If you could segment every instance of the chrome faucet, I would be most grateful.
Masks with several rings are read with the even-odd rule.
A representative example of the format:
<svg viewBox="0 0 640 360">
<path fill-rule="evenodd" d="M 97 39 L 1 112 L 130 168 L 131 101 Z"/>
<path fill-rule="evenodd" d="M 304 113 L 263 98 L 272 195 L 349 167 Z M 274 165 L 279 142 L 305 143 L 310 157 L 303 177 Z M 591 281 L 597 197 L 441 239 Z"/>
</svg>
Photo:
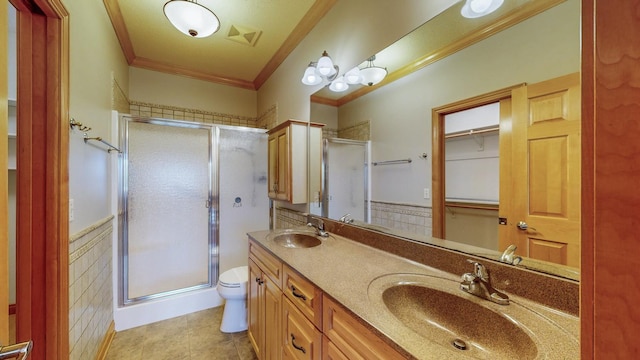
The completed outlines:
<svg viewBox="0 0 640 360">
<path fill-rule="evenodd" d="M 519 264 L 522 260 L 522 257 L 515 255 L 515 252 L 517 248 L 516 245 L 512 244 L 505 249 L 501 256 L 500 261 L 505 263 L 515 265 Z"/>
<path fill-rule="evenodd" d="M 493 288 L 490 282 L 490 278 L 488 269 L 480 263 L 470 260 L 466 260 L 474 265 L 474 271 L 471 273 L 466 273 L 462 275 L 462 281 L 460 285 L 461 290 L 471 294 L 496 303 L 502 305 L 509 305 L 509 299 L 507 295 Z"/>
<path fill-rule="evenodd" d="M 330 235 L 324 229 L 324 222 L 319 218 L 309 215 L 307 215 L 307 226 L 315 228 L 317 235 L 323 237 L 327 237 Z"/>
<path fill-rule="evenodd" d="M 355 219 L 351 218 L 351 214 L 348 213 L 339 218 L 339 222 L 352 224 L 355 221 L 353 220 Z"/>
</svg>

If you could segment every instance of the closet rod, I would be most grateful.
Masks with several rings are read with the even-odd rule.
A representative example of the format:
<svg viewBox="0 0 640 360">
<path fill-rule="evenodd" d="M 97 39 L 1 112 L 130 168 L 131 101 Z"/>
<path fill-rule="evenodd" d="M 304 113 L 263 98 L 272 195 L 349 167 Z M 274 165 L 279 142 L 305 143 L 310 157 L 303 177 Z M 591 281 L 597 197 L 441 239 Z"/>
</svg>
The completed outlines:
<svg viewBox="0 0 640 360">
<path fill-rule="evenodd" d="M 382 165 L 386 165 L 404 163 L 411 163 L 412 161 L 409 157 L 408 159 L 390 160 L 387 161 L 373 162 L 374 167 L 375 166 Z"/>
<path fill-rule="evenodd" d="M 90 140 L 98 141 L 104 144 L 110 148 L 106 150 L 109 151 L 107 152 L 111 153 L 111 151 L 116 151 L 121 154 L 121 150 L 116 147 L 105 141 L 100 137 L 86 137 L 85 135 L 84 140 L 85 144 L 86 143 Z"/>
<path fill-rule="evenodd" d="M 448 134 L 450 135 L 445 135 L 445 139 L 461 137 L 465 136 L 481 134 L 486 133 L 499 131 L 499 127 L 492 127 L 494 128 L 489 128 L 477 130 L 471 130 L 463 132 Z"/>
</svg>

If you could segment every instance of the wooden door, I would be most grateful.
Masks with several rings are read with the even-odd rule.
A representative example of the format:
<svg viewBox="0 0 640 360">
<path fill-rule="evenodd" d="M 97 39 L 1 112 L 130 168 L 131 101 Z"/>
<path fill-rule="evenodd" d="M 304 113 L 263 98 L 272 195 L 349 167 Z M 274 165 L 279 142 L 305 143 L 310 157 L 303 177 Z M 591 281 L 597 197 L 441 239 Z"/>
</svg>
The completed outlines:
<svg viewBox="0 0 640 360">
<path fill-rule="evenodd" d="M 248 336 L 252 344 L 258 359 L 262 359 L 263 346 L 261 325 L 261 312 L 262 310 L 260 304 L 261 296 L 260 292 L 261 290 L 260 281 L 262 273 L 256 264 L 249 258 L 249 270 L 248 293 Z"/>
<path fill-rule="evenodd" d="M 8 85 L 7 73 L 6 69 L 8 68 L 6 50 L 0 58 L 0 68 L 2 71 L 0 74 L 0 169 L 3 169 L 0 178 L 0 230 L 0 245 L 2 248 L 0 255 L 0 345 L 7 345 L 9 342 L 9 319 L 8 315 L 9 299 L 9 279 L 8 250 L 9 246 L 8 235 L 8 194 L 7 190 L 8 186 L 8 173 L 5 169 L 7 169 L 8 147 L 7 127 L 8 121 L 8 98 L 7 93 Z M 3 29 L 3 34 L 7 34 L 8 25 L 7 18 L 7 5 L 0 6 L 0 29 Z M 7 50 L 7 35 L 0 37 L 0 47 Z"/>
<path fill-rule="evenodd" d="M 542 82 L 521 87 L 513 91 L 513 142 L 512 173 L 519 185 L 513 187 L 513 219 L 509 219 L 511 226 L 520 226 L 515 232 L 516 244 L 528 257 L 579 268 L 580 257 L 580 75 L 576 73 Z"/>
</svg>

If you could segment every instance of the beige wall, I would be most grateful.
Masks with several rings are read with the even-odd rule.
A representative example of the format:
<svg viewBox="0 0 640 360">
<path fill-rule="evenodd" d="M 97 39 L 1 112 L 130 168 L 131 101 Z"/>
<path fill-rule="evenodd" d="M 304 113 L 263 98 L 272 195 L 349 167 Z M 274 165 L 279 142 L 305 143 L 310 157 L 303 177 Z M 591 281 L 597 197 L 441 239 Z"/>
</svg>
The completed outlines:
<svg viewBox="0 0 640 360">
<path fill-rule="evenodd" d="M 524 82 L 531 83 L 578 71 L 580 67 L 580 0 L 570 0 L 537 16 L 455 54 L 437 62 L 409 76 L 394 82 L 339 108 L 340 129 L 370 118 L 371 122 L 372 160 L 377 161 L 411 157 L 414 161 L 410 164 L 372 168 L 372 200 L 396 202 L 431 206 L 431 199 L 423 199 L 423 188 L 431 186 L 431 160 L 421 160 L 418 155 L 424 153 L 431 154 L 431 112 L 433 108 Z"/>
<path fill-rule="evenodd" d="M 422 0 L 405 0 L 400 8 L 396 2 L 385 0 L 350 0 L 348 1 L 338 1 L 328 13 L 291 53 L 274 73 L 258 91 L 258 113 L 262 113 L 272 105 L 278 104 L 278 123 L 290 119 L 296 119 L 308 121 L 310 117 L 310 107 L 309 96 L 320 88 L 301 84 L 302 73 L 310 61 L 316 61 L 325 49 L 343 71 L 357 65 L 373 54 L 384 48 L 431 17 L 457 1 L 453 0 L 436 0 L 427 2 Z"/>
<path fill-rule="evenodd" d="M 256 118 L 257 114 L 257 95 L 256 91 L 238 88 L 185 77 L 167 74 L 145 69 L 129 67 L 129 98 L 133 101 L 171 106 L 250 117 Z"/>
<path fill-rule="evenodd" d="M 98 136 L 110 142 L 116 142 L 111 138 L 112 78 L 126 91 L 129 85 L 127 64 L 102 1 L 96 0 L 68 0 L 64 2 L 70 15 L 70 116 L 93 129 L 87 134 L 92 137 Z M 109 154 L 101 148 L 83 143 L 82 132 L 75 130 L 70 133 L 69 166 L 69 188 L 70 198 L 74 200 L 74 220 L 69 223 L 71 236 L 110 214 L 109 160 L 115 153 Z"/>
<path fill-rule="evenodd" d="M 316 103 L 311 103 L 310 106 L 311 121 L 325 124 L 325 128 L 333 129 L 338 130 L 338 108 L 334 106 L 325 105 Z"/>
</svg>

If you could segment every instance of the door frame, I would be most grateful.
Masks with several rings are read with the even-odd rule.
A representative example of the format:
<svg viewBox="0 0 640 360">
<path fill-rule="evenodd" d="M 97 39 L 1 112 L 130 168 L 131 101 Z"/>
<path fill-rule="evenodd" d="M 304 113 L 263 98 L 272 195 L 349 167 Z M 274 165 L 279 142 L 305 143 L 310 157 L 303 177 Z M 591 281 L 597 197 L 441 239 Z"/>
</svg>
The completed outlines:
<svg viewBox="0 0 640 360">
<path fill-rule="evenodd" d="M 433 197 L 432 204 L 432 236 L 436 238 L 444 239 L 446 235 L 445 232 L 445 164 L 444 158 L 445 154 L 445 115 L 456 112 L 473 108 L 511 98 L 512 90 L 525 85 L 519 84 L 513 86 L 498 90 L 492 92 L 438 107 L 432 109 L 432 193 Z M 502 121 L 500 127 L 500 132 L 504 133 Z M 500 210 L 502 210 L 502 204 L 500 204 Z"/>
<path fill-rule="evenodd" d="M 68 286 L 69 253 L 68 248 L 68 163 L 69 45 L 69 14 L 60 0 L 9 0 L 17 10 L 18 64 L 18 94 L 17 115 L 20 120 L 18 124 L 17 161 L 17 199 L 16 254 L 17 274 L 16 297 L 16 342 L 33 340 L 34 344 L 31 356 L 36 359 L 67 359 L 69 355 Z"/>
</svg>

